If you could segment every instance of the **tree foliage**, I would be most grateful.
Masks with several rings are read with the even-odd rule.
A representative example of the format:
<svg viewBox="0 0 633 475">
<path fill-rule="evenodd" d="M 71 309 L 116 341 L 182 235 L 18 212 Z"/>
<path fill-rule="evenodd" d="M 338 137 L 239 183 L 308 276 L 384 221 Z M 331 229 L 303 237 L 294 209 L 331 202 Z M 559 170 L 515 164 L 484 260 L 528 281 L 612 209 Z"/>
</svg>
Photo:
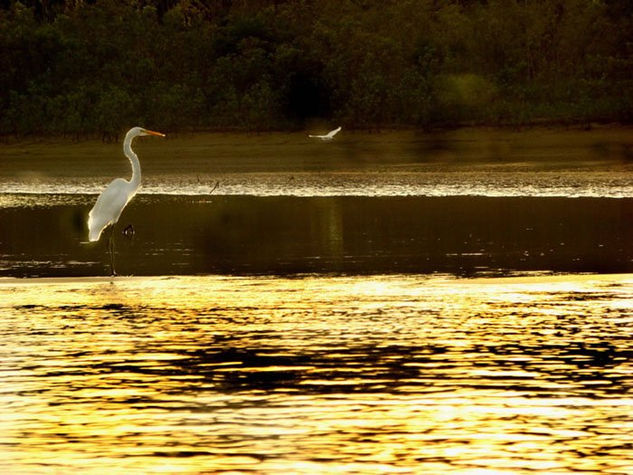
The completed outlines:
<svg viewBox="0 0 633 475">
<path fill-rule="evenodd" d="M 629 0 L 268 0 L 204 2 L 200 0 L 5 0 L 0 3 L 0 133 L 113 134 L 134 123 L 169 130 L 223 128 L 256 130 L 300 128 L 311 118 L 326 119 L 352 127 L 433 126 L 465 123 L 527 123 L 539 120 L 572 121 L 606 120 L 627 121 L 633 120 L 633 9 Z"/>
</svg>

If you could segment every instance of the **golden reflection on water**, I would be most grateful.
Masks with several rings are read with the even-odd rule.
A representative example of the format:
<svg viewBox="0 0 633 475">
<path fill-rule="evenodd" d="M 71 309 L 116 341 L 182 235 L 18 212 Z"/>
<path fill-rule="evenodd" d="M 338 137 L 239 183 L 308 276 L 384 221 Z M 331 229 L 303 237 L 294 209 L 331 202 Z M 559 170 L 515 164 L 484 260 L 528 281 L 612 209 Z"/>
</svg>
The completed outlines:
<svg viewBox="0 0 633 475">
<path fill-rule="evenodd" d="M 458 280 L 443 277 L 391 276 L 279 278 L 267 277 L 177 277 L 151 278 L 0 280 L 1 385 L 0 390 L 0 471 L 110 473 L 253 471 L 263 473 L 420 472 L 424 473 L 633 472 L 633 414 L 633 342 L 633 275 L 613 276 L 572 276 Z"/>
</svg>

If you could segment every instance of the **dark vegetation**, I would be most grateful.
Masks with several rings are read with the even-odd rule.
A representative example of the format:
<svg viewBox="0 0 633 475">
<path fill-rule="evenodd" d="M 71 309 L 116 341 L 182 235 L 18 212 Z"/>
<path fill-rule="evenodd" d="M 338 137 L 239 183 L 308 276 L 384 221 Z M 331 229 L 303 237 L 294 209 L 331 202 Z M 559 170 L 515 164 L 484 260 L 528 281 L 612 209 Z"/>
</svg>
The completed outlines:
<svg viewBox="0 0 633 475">
<path fill-rule="evenodd" d="M 114 135 L 133 123 L 164 130 L 224 129 L 247 130 L 293 129 L 303 127 L 312 118 L 356 128 L 449 126 L 463 124 L 528 124 L 538 122 L 632 121 L 633 117 L 633 3 L 629 0 L 247 0 L 240 1 L 164 0 L 0 0 L 0 134 L 93 134 Z"/>
</svg>

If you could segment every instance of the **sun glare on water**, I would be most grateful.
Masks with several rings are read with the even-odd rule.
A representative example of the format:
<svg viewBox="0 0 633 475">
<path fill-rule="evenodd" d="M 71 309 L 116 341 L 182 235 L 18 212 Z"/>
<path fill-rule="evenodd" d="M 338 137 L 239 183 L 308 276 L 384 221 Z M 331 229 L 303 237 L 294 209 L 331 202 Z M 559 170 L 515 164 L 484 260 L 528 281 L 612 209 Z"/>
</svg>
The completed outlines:
<svg viewBox="0 0 633 475">
<path fill-rule="evenodd" d="M 241 471 L 310 473 L 365 472 L 521 473 L 527 471 L 625 471 L 630 450 L 620 445 L 624 433 L 633 433 L 630 351 L 632 277 L 591 275 L 502 279 L 457 279 L 446 277 L 395 276 L 274 278 L 270 277 L 187 277 L 155 278 L 0 280 L 1 307 L 4 314 L 2 417 L 0 428 L 4 471 L 80 470 L 84 473 L 168 472 Z"/>
</svg>

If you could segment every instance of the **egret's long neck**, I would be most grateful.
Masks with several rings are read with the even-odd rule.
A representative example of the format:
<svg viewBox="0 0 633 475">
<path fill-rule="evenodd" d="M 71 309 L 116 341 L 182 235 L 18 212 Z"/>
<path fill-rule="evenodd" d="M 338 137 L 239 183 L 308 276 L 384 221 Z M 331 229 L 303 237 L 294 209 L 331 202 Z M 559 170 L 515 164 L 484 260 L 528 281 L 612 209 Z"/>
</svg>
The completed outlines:
<svg viewBox="0 0 633 475">
<path fill-rule="evenodd" d="M 123 144 L 124 152 L 127 157 L 130 161 L 132 166 L 132 177 L 130 183 L 136 188 L 140 185 L 141 181 L 141 169 L 139 160 L 137 156 L 131 147 L 131 143 L 135 136 L 127 135 L 125 139 Z"/>
</svg>

